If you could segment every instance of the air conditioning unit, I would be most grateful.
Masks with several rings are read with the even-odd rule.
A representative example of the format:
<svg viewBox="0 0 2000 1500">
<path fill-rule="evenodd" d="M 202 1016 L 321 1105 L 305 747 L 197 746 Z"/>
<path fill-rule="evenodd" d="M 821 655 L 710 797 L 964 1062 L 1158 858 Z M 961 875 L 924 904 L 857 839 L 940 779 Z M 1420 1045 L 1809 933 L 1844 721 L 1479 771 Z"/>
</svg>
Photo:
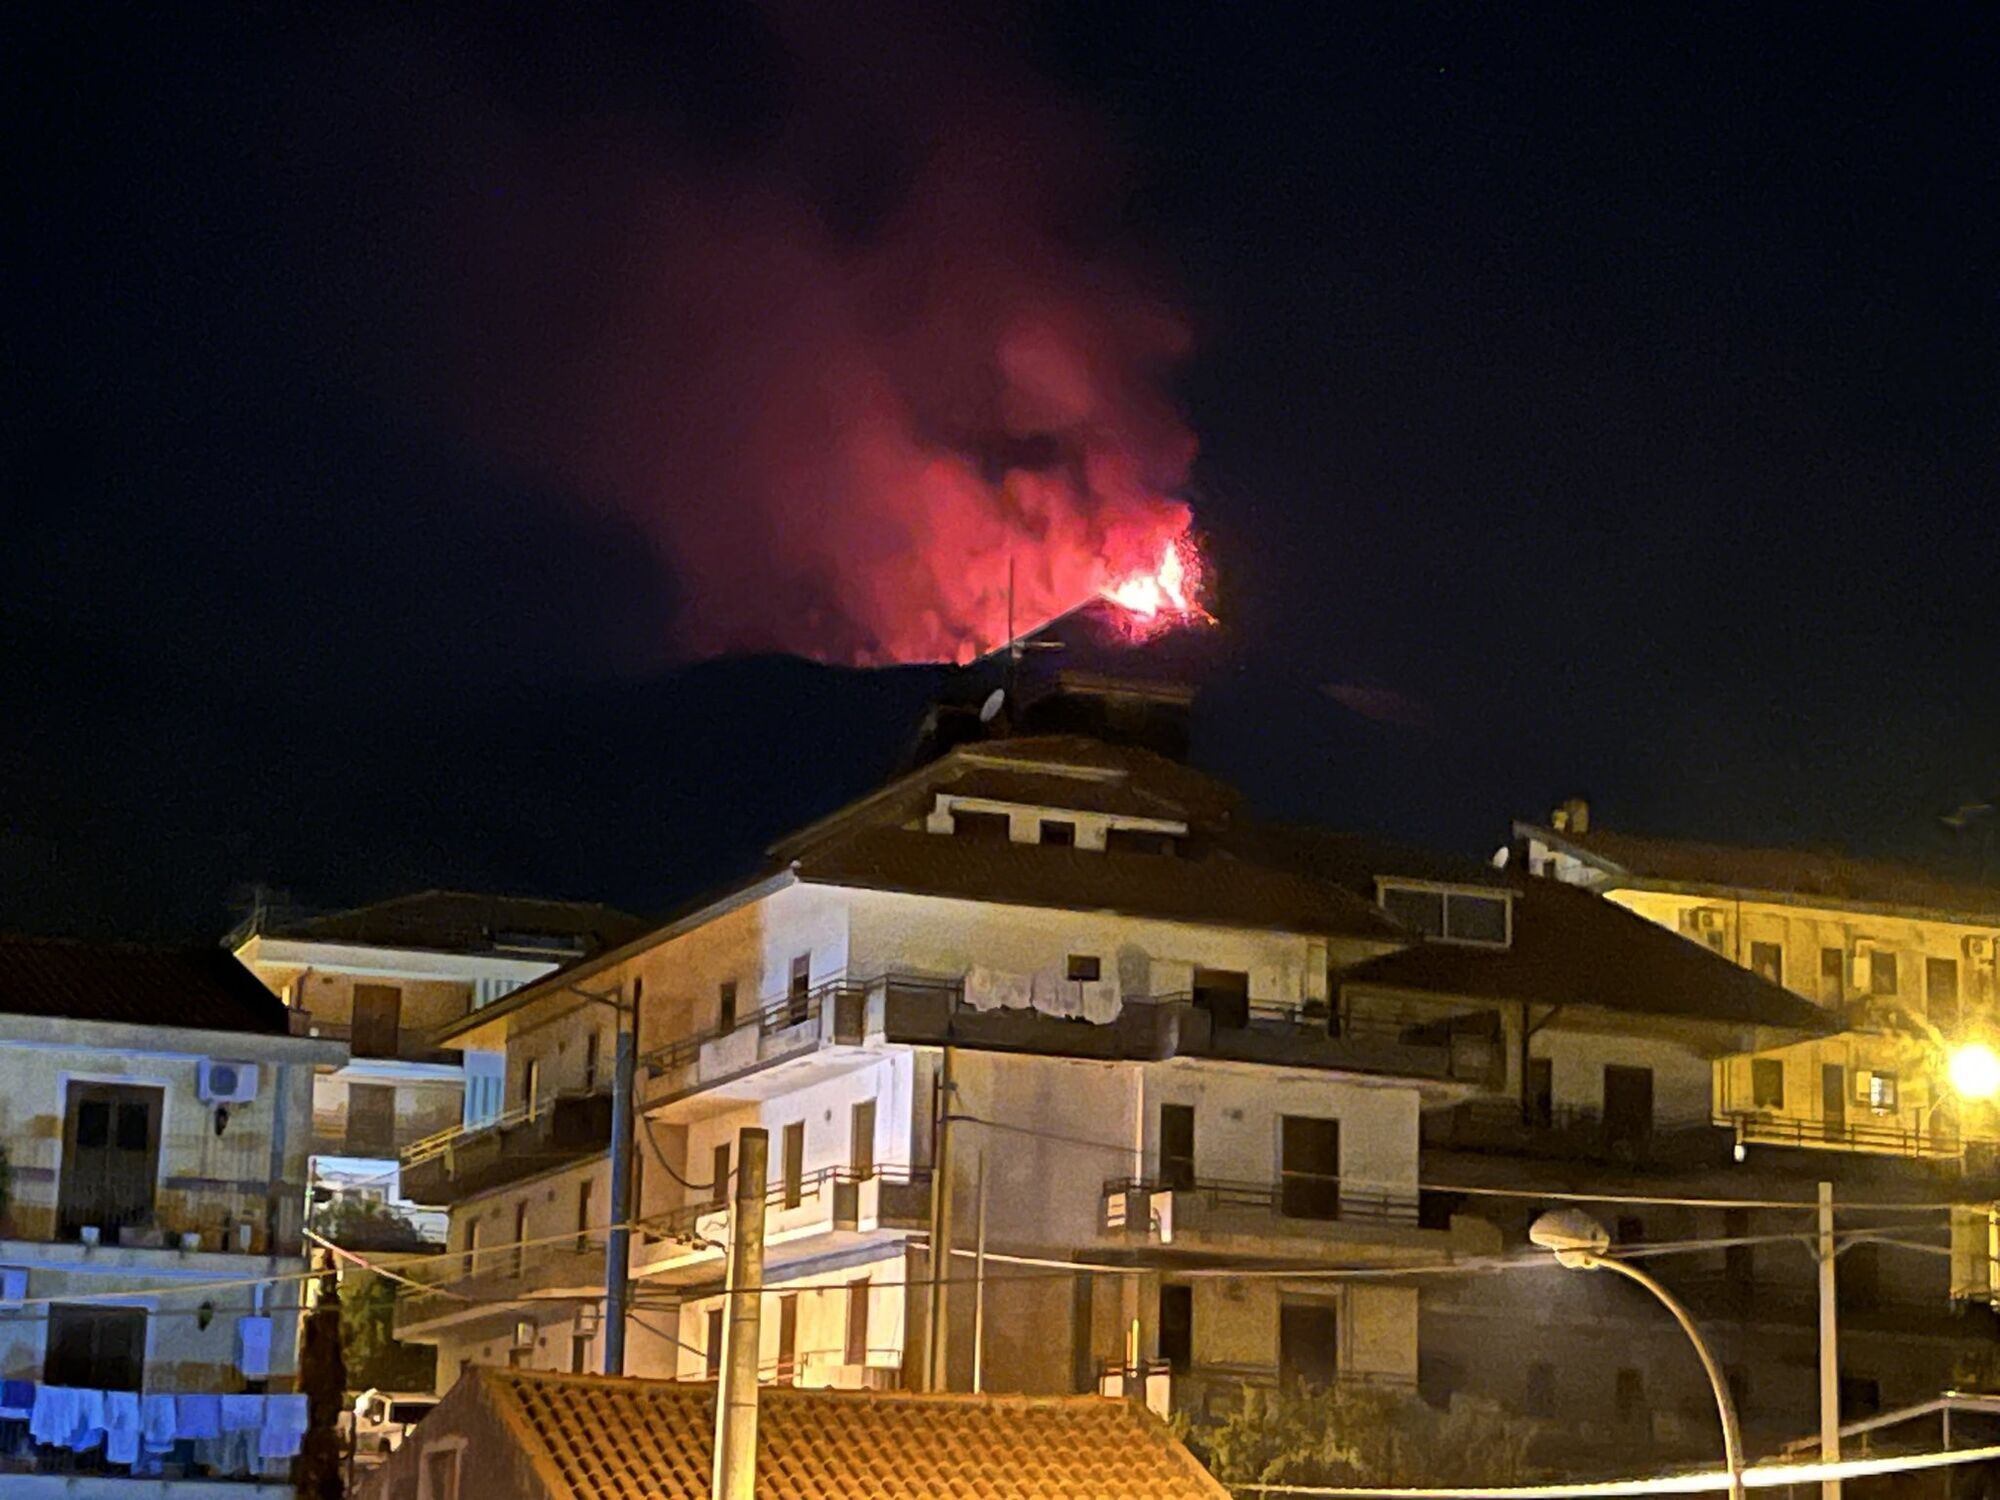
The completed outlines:
<svg viewBox="0 0 2000 1500">
<path fill-rule="evenodd" d="M 537 1340 L 537 1326 L 532 1320 L 520 1320 L 515 1323 L 512 1347 L 518 1350 L 528 1350 L 534 1348 Z"/>
<path fill-rule="evenodd" d="M 1969 959 L 1980 960 L 1990 960 L 1994 953 L 1994 941 L 1991 937 L 1981 936 L 1968 936 L 1963 941 L 1964 951 Z"/>
<path fill-rule="evenodd" d="M 1725 929 L 1727 916 L 1723 910 L 1716 908 L 1698 908 L 1692 913 L 1695 929 L 1700 932 L 1721 931 Z"/>
<path fill-rule="evenodd" d="M 573 1329 L 574 1336 L 586 1338 L 594 1337 L 600 1332 L 602 1308 L 600 1304 L 590 1303 L 578 1308 Z"/>
<path fill-rule="evenodd" d="M 257 1096 L 258 1070 L 256 1064 L 203 1059 L 198 1065 L 197 1094 L 203 1102 L 221 1104 L 248 1102 Z"/>
</svg>

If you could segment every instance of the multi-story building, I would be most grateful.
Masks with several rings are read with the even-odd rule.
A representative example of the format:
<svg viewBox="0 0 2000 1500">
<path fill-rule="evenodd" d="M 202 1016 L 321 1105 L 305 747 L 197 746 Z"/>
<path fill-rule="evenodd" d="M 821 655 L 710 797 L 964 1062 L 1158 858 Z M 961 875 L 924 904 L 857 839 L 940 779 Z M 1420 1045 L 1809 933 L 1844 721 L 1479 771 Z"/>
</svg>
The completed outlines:
<svg viewBox="0 0 2000 1500">
<path fill-rule="evenodd" d="M 1497 1076 L 1499 1026 L 1490 1008 L 1338 991 L 1339 972 L 1410 941 L 1383 906 L 1260 853 L 1241 829 L 1233 792 L 1157 755 L 1070 735 L 969 744 L 776 847 L 767 873 L 634 942 L 522 990 L 446 1032 L 447 1043 L 507 1053 L 509 1115 L 405 1157 L 405 1189 L 451 1204 L 452 1250 L 469 1275 L 403 1303 L 398 1336 L 437 1343 L 443 1387 L 469 1362 L 588 1368 L 598 1355 L 611 1061 L 620 1005 L 637 1012 L 637 1211 L 628 1369 L 701 1378 L 720 1355 L 723 1208 L 739 1129 L 761 1125 L 772 1140 L 763 1361 L 773 1378 L 835 1387 L 914 1383 L 925 1332 L 940 1081 L 949 1066 L 954 1246 L 969 1253 L 983 1185 L 990 1274 L 983 1296 L 958 1264 L 947 1303 L 950 1383 L 970 1388 L 976 1321 L 987 1388 L 1050 1392 L 1123 1387 L 1144 1369 L 1154 1402 L 1210 1406 L 1246 1381 L 1371 1379 L 1415 1385 L 1417 1292 L 1392 1281 L 1332 1285 L 1314 1271 L 1434 1261 L 1487 1246 L 1485 1226 L 1427 1199 L 1418 1182 L 1419 1115 L 1470 1098 Z M 1505 895 L 1461 915 L 1505 942 Z"/>
<path fill-rule="evenodd" d="M 343 1062 L 345 1043 L 290 1035 L 287 1011 L 229 954 L 0 939 L 0 1137 L 7 1155 L 0 1228 L 0 1493 L 24 1499 L 40 1494 L 237 1496 L 268 1492 L 236 1480 L 264 1474 L 270 1495 L 291 1494 L 285 1459 L 256 1460 L 258 1442 L 205 1431 L 222 1395 L 248 1396 L 231 1410 L 284 1426 L 297 1415 L 289 1392 L 297 1366 L 303 1216 L 314 1072 Z M 148 1422 L 144 1435 L 119 1427 L 121 1413 Z M 78 1432 L 75 1442 L 55 1432 L 67 1422 Z"/>
<path fill-rule="evenodd" d="M 437 1045 L 436 1034 L 522 986 L 629 937 L 642 928 L 636 919 L 601 905 L 429 890 L 337 914 L 303 915 L 260 903 L 227 942 L 242 962 L 304 1019 L 307 1032 L 347 1043 L 346 1059 L 321 1071 L 313 1086 L 312 1179 L 319 1200 L 346 1193 L 381 1204 L 396 1216 L 384 1228 L 441 1240 L 445 1216 L 402 1191 L 400 1154 L 427 1137 L 489 1122 L 501 1113 L 502 1056 Z M 341 1226 L 347 1239 L 366 1226 L 349 1221 Z"/>
</svg>

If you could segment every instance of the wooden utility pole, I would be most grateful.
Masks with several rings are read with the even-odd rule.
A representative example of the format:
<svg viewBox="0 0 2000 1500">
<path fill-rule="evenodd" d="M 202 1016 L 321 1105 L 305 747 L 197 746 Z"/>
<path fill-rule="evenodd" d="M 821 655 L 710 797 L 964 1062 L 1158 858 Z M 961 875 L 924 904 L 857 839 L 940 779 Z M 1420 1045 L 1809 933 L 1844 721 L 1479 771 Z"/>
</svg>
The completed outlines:
<svg viewBox="0 0 2000 1500">
<path fill-rule="evenodd" d="M 720 1383 L 716 1403 L 717 1420 L 711 1500 L 754 1500 L 756 1487 L 759 1359 L 768 1161 L 768 1131 L 747 1126 L 738 1133 L 737 1176 L 732 1215 Z"/>
</svg>

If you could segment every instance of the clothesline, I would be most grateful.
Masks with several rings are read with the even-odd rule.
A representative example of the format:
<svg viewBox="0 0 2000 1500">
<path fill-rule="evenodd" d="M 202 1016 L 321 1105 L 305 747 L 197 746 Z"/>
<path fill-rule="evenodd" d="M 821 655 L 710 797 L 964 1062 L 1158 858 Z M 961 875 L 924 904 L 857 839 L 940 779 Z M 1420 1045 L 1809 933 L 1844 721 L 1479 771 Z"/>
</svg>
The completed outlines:
<svg viewBox="0 0 2000 1500">
<path fill-rule="evenodd" d="M 0 1420 L 26 1421 L 28 1437 L 38 1445 L 85 1453 L 103 1446 L 107 1461 L 133 1466 L 135 1473 L 154 1468 L 182 1442 L 195 1444 L 195 1459 L 209 1468 L 231 1473 L 247 1472 L 261 1463 L 287 1460 L 298 1454 L 309 1419 L 307 1396 L 299 1393 L 144 1393 L 46 1385 L 9 1379 L 0 1385 Z"/>
</svg>

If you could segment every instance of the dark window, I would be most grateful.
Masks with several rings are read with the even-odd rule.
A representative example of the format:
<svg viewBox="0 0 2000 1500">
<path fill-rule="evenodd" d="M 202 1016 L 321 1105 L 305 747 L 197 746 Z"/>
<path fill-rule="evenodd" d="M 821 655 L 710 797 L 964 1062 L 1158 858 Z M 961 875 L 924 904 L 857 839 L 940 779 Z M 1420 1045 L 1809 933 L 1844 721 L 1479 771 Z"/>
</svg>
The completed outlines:
<svg viewBox="0 0 2000 1500">
<path fill-rule="evenodd" d="M 1043 819 L 1040 823 L 1039 837 L 1042 844 L 1064 846 L 1074 846 L 1076 842 L 1077 825 L 1072 821 Z"/>
<path fill-rule="evenodd" d="M 1547 1362 L 1534 1362 L 1527 1368 L 1525 1406 L 1529 1416 L 1546 1419 L 1554 1417 L 1556 1408 L 1556 1387 L 1554 1366 Z"/>
<path fill-rule="evenodd" d="M 394 1153 L 396 1103 L 394 1087 L 389 1085 L 350 1083 L 348 1090 L 345 1151 L 353 1156 L 386 1158 Z"/>
<path fill-rule="evenodd" d="M 1838 1379 L 1839 1419 L 1844 1423 L 1862 1420 L 1880 1414 L 1881 1398 L 1879 1382 L 1873 1377 L 1843 1375 Z"/>
<path fill-rule="evenodd" d="M 799 1295 L 795 1293 L 780 1294 L 778 1307 L 777 1367 L 775 1378 L 777 1383 L 787 1385 L 794 1383 L 797 1371 L 797 1335 Z"/>
<path fill-rule="evenodd" d="M 1209 1012 L 1216 1027 L 1241 1029 L 1249 1023 L 1249 975 L 1244 972 L 1195 968 L 1193 975 L 1193 1003 L 1198 1008 Z"/>
<path fill-rule="evenodd" d="M 532 1112 L 540 1097 L 540 1062 L 536 1059 L 530 1059 L 525 1063 L 522 1074 L 521 1102 L 523 1107 Z"/>
<path fill-rule="evenodd" d="M 714 1208 L 720 1209 L 728 1206 L 730 1199 L 731 1149 L 728 1142 L 714 1146 L 712 1153 L 712 1179 L 711 1202 Z"/>
<path fill-rule="evenodd" d="M 465 1234 L 465 1267 L 468 1274 L 475 1274 L 481 1267 L 479 1251 L 481 1240 L 481 1225 L 479 1219 L 475 1218 L 468 1221 Z"/>
<path fill-rule="evenodd" d="M 1895 953 L 1876 950 L 1870 954 L 1870 993 L 1877 996 L 1896 996 L 1899 991 L 1898 957 Z"/>
<path fill-rule="evenodd" d="M 1381 904 L 1386 914 L 1399 924 L 1414 932 L 1427 936 L 1437 937 L 1444 935 L 1444 897 L 1442 892 L 1398 887 L 1385 887 L 1382 892 Z"/>
<path fill-rule="evenodd" d="M 1195 1181 L 1195 1123 L 1193 1106 L 1163 1103 L 1160 1108 L 1159 1156 L 1161 1185 L 1170 1189 L 1191 1189 Z"/>
<path fill-rule="evenodd" d="M 583 1070 L 583 1088 L 586 1093 L 594 1092 L 597 1086 L 601 1043 L 599 1033 L 594 1029 L 586 1034 Z"/>
<path fill-rule="evenodd" d="M 738 983 L 734 980 L 720 982 L 718 997 L 718 1029 L 725 1031 L 733 1030 L 737 1023 L 738 1009 Z"/>
<path fill-rule="evenodd" d="M 877 1105 L 873 1098 L 854 1104 L 851 1114 L 851 1137 L 850 1162 L 853 1173 L 857 1180 L 864 1180 L 873 1176 L 875 1168 L 875 1144 Z"/>
<path fill-rule="evenodd" d="M 1193 1329 L 1192 1324 L 1192 1289 L 1190 1285 L 1167 1283 L 1160 1287 L 1158 1330 L 1159 1357 L 1174 1371 L 1185 1371 L 1192 1362 Z"/>
<path fill-rule="evenodd" d="M 585 1252 L 589 1247 L 589 1232 L 594 1226 L 592 1221 L 593 1205 L 594 1179 L 585 1176 L 579 1184 L 576 1219 L 576 1250 Z"/>
<path fill-rule="evenodd" d="M 1081 955 L 1071 954 L 1067 961 L 1067 977 L 1071 982 L 1097 983 L 1101 977 L 1101 959 L 1095 955 Z"/>
<path fill-rule="evenodd" d="M 1336 1381 L 1338 1374 L 1338 1323 L 1336 1306 L 1329 1301 L 1285 1299 L 1280 1306 L 1279 1354 L 1280 1380 L 1285 1385 L 1300 1383 L 1312 1386 L 1328 1386 Z"/>
<path fill-rule="evenodd" d="M 803 1197 L 804 1122 L 798 1121 L 785 1125 L 783 1135 L 783 1206 L 788 1209 L 798 1207 Z"/>
<path fill-rule="evenodd" d="M 1837 947 L 1826 947 L 1821 949 L 1820 966 L 1821 997 L 1823 1001 L 1836 1003 L 1842 1000 L 1845 994 L 1845 960 L 1844 949 Z"/>
<path fill-rule="evenodd" d="M 516 1204 L 513 1221 L 512 1252 L 511 1262 L 512 1275 L 518 1279 L 525 1271 L 528 1210 L 528 1203 L 524 1200 Z"/>
<path fill-rule="evenodd" d="M 1547 1128 L 1553 1121 L 1552 1059 L 1532 1056 L 1528 1061 L 1524 1109 L 1528 1124 Z"/>
<path fill-rule="evenodd" d="M 795 956 L 792 962 L 787 997 L 786 1025 L 795 1024 L 803 1021 L 808 1013 L 810 989 L 810 953 Z"/>
<path fill-rule="evenodd" d="M 866 1277 L 849 1282 L 847 1290 L 847 1315 L 845 1335 L 845 1362 L 850 1365 L 866 1365 L 869 1341 L 870 1283 Z"/>
<path fill-rule="evenodd" d="M 1603 1071 L 1604 1107 L 1603 1118 L 1606 1140 L 1612 1143 L 1641 1144 L 1649 1138 L 1653 1127 L 1653 1071 L 1649 1068 L 1606 1064 Z"/>
<path fill-rule="evenodd" d="M 1928 958 L 1926 962 L 1926 999 L 1927 1015 L 1932 1025 L 1946 1032 L 1954 1031 L 1960 1020 L 1959 964 L 1953 959 Z"/>
<path fill-rule="evenodd" d="M 1837 1141 L 1846 1137 L 1846 1093 L 1845 1070 L 1841 1064 L 1822 1064 L 1822 1117 L 1824 1139 Z"/>
<path fill-rule="evenodd" d="M 64 1144 L 58 1198 L 59 1233 L 68 1238 L 84 1227 L 97 1226 L 106 1245 L 116 1243 L 118 1229 L 150 1225 L 154 1218 L 159 1149 L 160 1089 L 71 1082 L 67 1088 Z"/>
<path fill-rule="evenodd" d="M 1784 952 L 1781 944 L 1769 942 L 1752 942 L 1750 968 L 1758 975 L 1773 984 L 1780 985 L 1784 984 Z"/>
<path fill-rule="evenodd" d="M 1508 903 L 1506 898 L 1451 893 L 1447 897 L 1445 915 L 1445 936 L 1451 940 L 1497 945 L 1505 944 L 1508 937 Z"/>
<path fill-rule="evenodd" d="M 957 837 L 976 841 L 1004 843 L 1010 840 L 1010 820 L 1008 814 L 995 812 L 977 812 L 960 809 L 953 809 L 954 832 Z"/>
<path fill-rule="evenodd" d="M 591 1353 L 592 1339 L 589 1334 L 573 1333 L 571 1339 L 570 1372 L 576 1374 L 592 1373 Z"/>
<path fill-rule="evenodd" d="M 398 1046 L 401 999 L 400 989 L 394 986 L 359 984 L 354 987 L 350 1050 L 357 1057 L 395 1057 Z"/>
<path fill-rule="evenodd" d="M 50 1386 L 138 1392 L 142 1387 L 148 1313 L 142 1309 L 97 1305 L 55 1303 L 48 1308 L 42 1382 Z"/>
<path fill-rule="evenodd" d="M 722 1349 L 724 1325 L 724 1311 L 718 1308 L 709 1310 L 706 1315 L 704 1357 L 707 1376 L 714 1379 L 719 1375 L 722 1363 Z"/>
<path fill-rule="evenodd" d="M 1752 1060 L 1753 1106 L 1759 1109 L 1783 1110 L 1785 1101 L 1785 1073 L 1782 1058 L 1757 1058 Z"/>
<path fill-rule="evenodd" d="M 1176 851 L 1176 842 L 1173 835 L 1159 831 L 1112 827 L 1106 831 L 1106 852 L 1173 856 Z"/>
<path fill-rule="evenodd" d="M 1286 1115 L 1281 1117 L 1281 1158 L 1280 1213 L 1294 1218 L 1337 1219 L 1340 1207 L 1339 1159 L 1340 1135 L 1339 1120 Z"/>
<path fill-rule="evenodd" d="M 1646 1234 L 1644 1219 L 1636 1215 L 1621 1215 L 1616 1218 L 1614 1242 L 1620 1246 L 1643 1244 Z"/>
<path fill-rule="evenodd" d="M 1439 1410 L 1448 1409 L 1463 1380 L 1463 1372 L 1458 1362 L 1442 1355 L 1420 1352 L 1418 1372 L 1418 1396 L 1427 1404 Z"/>
<path fill-rule="evenodd" d="M 1616 1372 L 1614 1401 L 1616 1416 L 1621 1423 L 1632 1424 L 1646 1413 L 1643 1373 L 1638 1368 L 1622 1367 Z"/>
</svg>

